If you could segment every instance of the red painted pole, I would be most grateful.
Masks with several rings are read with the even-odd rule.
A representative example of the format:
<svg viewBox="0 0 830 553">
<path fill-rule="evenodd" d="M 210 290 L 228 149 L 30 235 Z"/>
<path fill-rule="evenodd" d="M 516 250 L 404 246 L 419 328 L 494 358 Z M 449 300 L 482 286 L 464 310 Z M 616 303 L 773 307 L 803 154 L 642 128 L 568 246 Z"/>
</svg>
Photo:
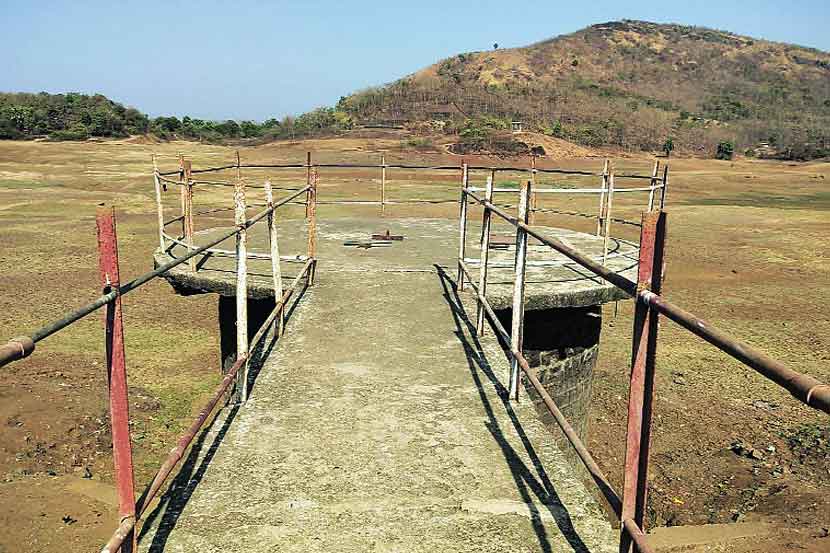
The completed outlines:
<svg viewBox="0 0 830 553">
<path fill-rule="evenodd" d="M 135 504 L 134 481 L 129 423 L 128 394 L 122 318 L 121 296 L 117 295 L 114 300 L 107 304 L 105 312 L 106 352 L 108 376 L 110 413 L 116 486 L 119 500 L 119 514 L 121 522 L 135 517 Z M 120 286 L 120 282 L 115 215 L 113 207 L 101 207 L 97 215 L 97 232 L 101 281 L 105 293 Z M 130 553 L 136 550 L 135 533 L 131 533 L 125 540 L 121 549 L 122 553 Z"/>
<path fill-rule="evenodd" d="M 645 531 L 644 523 L 647 495 L 648 467 L 650 445 L 656 350 L 658 330 L 658 313 L 644 303 L 635 300 L 635 307 L 628 412 L 623 498 L 621 521 L 631 519 Z M 660 295 L 663 273 L 666 215 L 663 211 L 643 213 L 641 231 L 637 289 L 638 293 L 646 289 Z M 623 523 L 620 542 L 620 553 L 630 552 L 632 540 Z"/>
</svg>

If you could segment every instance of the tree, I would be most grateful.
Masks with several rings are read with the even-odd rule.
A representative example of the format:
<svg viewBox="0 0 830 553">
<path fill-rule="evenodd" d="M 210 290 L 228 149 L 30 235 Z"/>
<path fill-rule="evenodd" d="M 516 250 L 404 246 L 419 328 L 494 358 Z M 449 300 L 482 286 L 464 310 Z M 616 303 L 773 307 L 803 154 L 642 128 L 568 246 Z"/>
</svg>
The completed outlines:
<svg viewBox="0 0 830 553">
<path fill-rule="evenodd" d="M 493 45 L 493 49 L 496 50 L 500 47 L 499 46 L 498 43 L 494 43 Z"/>
<path fill-rule="evenodd" d="M 662 147 L 663 150 L 666 156 L 666 157 L 670 157 L 671 153 L 674 149 L 673 139 L 674 138 L 671 137 L 667 138 Z"/>
<path fill-rule="evenodd" d="M 258 137 L 262 135 L 262 130 L 260 126 L 256 123 L 252 121 L 242 121 L 240 124 L 241 133 L 243 138 L 251 138 Z"/>
<path fill-rule="evenodd" d="M 233 120 L 226 120 L 226 121 L 215 126 L 215 131 L 226 137 L 236 138 L 241 135 L 242 131 L 239 125 Z"/>
<path fill-rule="evenodd" d="M 732 142 L 726 141 L 722 141 L 718 143 L 716 153 L 716 158 L 722 160 L 732 160 L 734 153 L 734 146 Z"/>
</svg>

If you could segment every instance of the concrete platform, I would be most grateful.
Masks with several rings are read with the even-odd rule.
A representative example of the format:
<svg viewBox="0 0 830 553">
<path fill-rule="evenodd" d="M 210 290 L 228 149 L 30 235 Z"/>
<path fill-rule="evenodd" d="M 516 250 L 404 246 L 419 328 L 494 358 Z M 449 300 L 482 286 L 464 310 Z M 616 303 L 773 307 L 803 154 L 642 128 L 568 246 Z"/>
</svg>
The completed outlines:
<svg viewBox="0 0 830 553">
<path fill-rule="evenodd" d="M 318 283 L 302 297 L 288 324 L 286 335 L 269 352 L 246 405 L 223 413 L 185 461 L 174 490 L 151 516 L 141 542 L 141 551 L 195 552 L 446 552 L 614 552 L 617 534 L 537 416 L 532 401 L 513 406 L 500 395 L 509 364 L 490 333 L 479 343 L 448 278 L 430 269 L 438 260 L 427 248 L 419 258 L 394 263 L 396 249 L 344 251 L 334 242 L 366 233 L 355 220 L 352 232 L 321 225 L 324 236 L 342 232 L 322 248 Z M 443 243 L 443 221 L 416 223 L 425 243 Z M 365 269 L 347 271 L 354 259 L 363 259 Z M 411 227 L 388 225 L 393 232 L 411 233 Z M 423 273 L 391 272 L 391 268 L 429 270 Z M 421 241 L 402 245 L 413 253 Z"/>
<path fill-rule="evenodd" d="M 458 229 L 454 221 L 434 219 L 350 219 L 320 220 L 317 282 L 300 300 L 289 321 L 286 335 L 262 354 L 262 371 L 251 377 L 252 396 L 245 406 L 226 410 L 194 449 L 166 502 L 150 517 L 141 548 L 152 551 L 423 552 L 606 552 L 616 551 L 616 534 L 572 463 L 559 430 L 545 424 L 532 400 L 514 405 L 503 399 L 509 363 L 491 331 L 480 341 L 469 323 L 475 312 L 471 294 L 455 292 Z M 546 247 L 531 245 L 529 260 L 546 264 L 528 271 L 525 355 L 581 436 L 586 434 L 593 368 L 597 355 L 602 303 L 622 297 L 620 293 Z M 196 274 L 181 265 L 167 277 L 181 293 L 216 293 L 227 298 L 235 294 L 234 258 L 215 256 L 200 261 Z M 501 316 L 511 316 L 514 250 L 492 250 L 488 297 Z M 271 293 L 270 259 L 250 261 L 251 305 L 266 307 Z M 305 223 L 296 219 L 279 224 L 281 255 L 306 253 Z M 636 246 L 614 241 L 608 263 L 631 278 L 636 270 Z M 549 229 L 550 234 L 591 255 L 600 256 L 602 243 L 597 237 L 560 229 Z M 345 241 L 364 240 L 387 229 L 406 238 L 387 247 L 366 249 L 344 246 Z M 232 300 L 219 300 L 224 342 L 235 344 Z M 264 224 L 251 231 L 249 251 L 268 252 Z M 467 258 L 478 259 L 479 227 L 470 227 Z M 169 252 L 155 252 L 155 263 L 163 263 L 185 250 L 178 246 Z M 293 278 L 300 266 L 282 262 L 283 277 Z M 494 236 L 509 240 L 513 229 L 494 226 Z M 197 245 L 220 232 L 216 229 L 197 233 Z M 232 239 L 218 247 L 233 251 Z"/>
<path fill-rule="evenodd" d="M 435 265 L 444 266 L 454 274 L 458 249 L 458 222 L 442 219 L 370 219 L 342 218 L 338 219 L 321 219 L 318 224 L 318 277 L 323 280 L 334 273 L 355 272 L 434 270 Z M 554 265 L 527 268 L 526 310 L 590 306 L 624 298 L 622 292 L 547 247 L 530 241 L 528 259 L 530 263 L 541 262 Z M 181 265 L 169 272 L 168 279 L 182 293 L 213 292 L 228 296 L 235 295 L 235 262 L 233 258 L 215 256 L 202 261 L 196 274 L 190 273 L 186 265 Z M 514 250 L 491 250 L 488 277 L 488 299 L 495 310 L 512 306 Z M 288 220 L 279 223 L 280 255 L 306 254 L 305 222 L 298 220 Z M 607 265 L 632 279 L 636 279 L 637 247 L 612 238 Z M 600 259 L 602 252 L 602 238 L 565 229 L 549 228 L 548 233 L 587 254 Z M 273 296 L 269 260 L 250 260 L 249 297 L 264 298 Z M 404 235 L 405 239 L 389 247 L 366 249 L 344 246 L 342 242 L 368 239 L 373 232 L 383 232 L 388 229 L 393 234 Z M 261 222 L 249 231 L 249 251 L 268 253 L 266 226 Z M 480 227 L 472 222 L 468 234 L 467 258 L 479 259 Z M 176 246 L 168 253 L 157 251 L 154 257 L 158 265 L 186 252 L 184 247 Z M 197 232 L 195 238 L 196 245 L 205 243 L 213 236 L 217 236 L 227 228 Z M 510 238 L 515 234 L 513 228 L 494 224 L 493 237 L 500 235 Z M 235 242 L 232 238 L 216 247 L 234 251 Z M 291 276 L 290 264 L 283 262 L 283 272 Z M 477 271 L 477 265 L 470 264 L 471 270 Z"/>
</svg>

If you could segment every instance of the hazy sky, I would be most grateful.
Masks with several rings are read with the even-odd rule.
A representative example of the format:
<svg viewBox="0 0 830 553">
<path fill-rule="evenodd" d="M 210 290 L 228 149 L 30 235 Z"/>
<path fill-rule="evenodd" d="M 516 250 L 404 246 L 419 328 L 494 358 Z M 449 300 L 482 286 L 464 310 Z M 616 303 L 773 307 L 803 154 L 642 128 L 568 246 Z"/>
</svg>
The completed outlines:
<svg viewBox="0 0 830 553">
<path fill-rule="evenodd" d="M 42 1 L 0 1 L 0 91 L 98 92 L 154 115 L 189 115 L 205 118 L 261 119 L 299 113 L 336 102 L 340 96 L 371 85 L 384 84 L 443 58 L 462 52 L 490 49 L 495 41 L 502 47 L 521 46 L 601 22 L 625 18 L 705 26 L 763 38 L 830 50 L 830 0 L 780 1 L 638 1 L 610 0 L 521 2 L 512 0 L 470 2 L 421 0 L 372 2 L 364 1 L 210 1 L 192 2 L 144 0 L 140 2 Z"/>
</svg>

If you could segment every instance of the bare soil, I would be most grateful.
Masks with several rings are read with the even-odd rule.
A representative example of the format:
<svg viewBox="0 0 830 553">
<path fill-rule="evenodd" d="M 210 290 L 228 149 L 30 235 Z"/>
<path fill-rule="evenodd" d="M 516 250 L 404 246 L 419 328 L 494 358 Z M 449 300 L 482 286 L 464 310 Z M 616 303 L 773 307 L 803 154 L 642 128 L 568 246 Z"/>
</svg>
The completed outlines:
<svg viewBox="0 0 830 553">
<path fill-rule="evenodd" d="M 830 551 L 830 428 L 827 417 L 804 407 L 771 384 L 677 327 L 664 323 L 659 356 L 649 517 L 652 526 L 747 522 L 774 523 L 778 533 L 704 551 Z M 830 382 L 830 269 L 825 238 L 830 230 L 830 164 L 670 159 L 668 297 L 801 371 Z M 173 169 L 177 152 L 193 156 L 194 168 L 227 163 L 234 157 L 231 148 L 187 143 L 143 144 L 140 140 L 76 144 L 0 142 L 0 336 L 10 337 L 27 332 L 98 294 L 94 215 L 98 202 L 117 205 L 122 271 L 129 278 L 150 269 L 157 239 L 149 154 L 159 152 L 162 168 Z M 94 316 L 44 341 L 32 357 L 0 371 L 0 479 L 0 552 L 94 550 L 110 533 L 118 521 L 110 493 L 111 467 L 100 317 Z M 215 297 L 178 297 L 161 281 L 125 297 L 125 319 L 137 485 L 140 491 L 218 378 L 219 354 Z M 621 485 L 631 319 L 630 305 L 621 302 L 617 313 L 608 305 L 595 383 L 589 447 L 617 486 Z M 379 133 L 376 138 L 346 138 L 270 144 L 242 150 L 243 161 L 302 162 L 309 149 L 320 162 L 378 162 L 383 151 L 389 163 L 459 164 L 459 156 L 419 152 L 400 139 Z M 457 198 L 458 174 L 389 171 L 389 197 Z M 321 197 L 376 198 L 380 174 L 369 170 L 321 171 Z M 392 206 L 394 216 L 458 217 L 456 204 Z M 596 212 L 595 198 L 543 197 L 541 206 L 562 211 Z M 538 221 L 587 231 L 594 227 L 593 219 L 540 213 Z M 650 173 L 652 159 L 610 154 L 620 172 Z M 600 170 L 600 157 L 542 160 L 541 165 Z M 196 208 L 229 204 L 225 189 L 197 192 Z M 636 220 L 644 201 L 621 197 L 615 210 L 621 216 Z M 304 171 L 270 174 L 275 183 L 302 185 Z M 473 164 L 529 165 L 528 159 L 467 158 Z M 320 215 L 340 213 L 376 215 L 374 207 L 325 208 Z M 615 232 L 636 239 L 635 228 L 616 226 Z M 167 194 L 168 214 L 177 210 L 174 191 Z M 527 177 L 501 174 L 505 186 Z M 251 170 L 246 176 L 253 182 L 267 174 Z M 218 219 L 204 219 L 196 225 L 213 226 Z M 300 207 L 287 216 L 302 217 Z M 568 180 L 579 187 L 588 181 Z"/>
</svg>

